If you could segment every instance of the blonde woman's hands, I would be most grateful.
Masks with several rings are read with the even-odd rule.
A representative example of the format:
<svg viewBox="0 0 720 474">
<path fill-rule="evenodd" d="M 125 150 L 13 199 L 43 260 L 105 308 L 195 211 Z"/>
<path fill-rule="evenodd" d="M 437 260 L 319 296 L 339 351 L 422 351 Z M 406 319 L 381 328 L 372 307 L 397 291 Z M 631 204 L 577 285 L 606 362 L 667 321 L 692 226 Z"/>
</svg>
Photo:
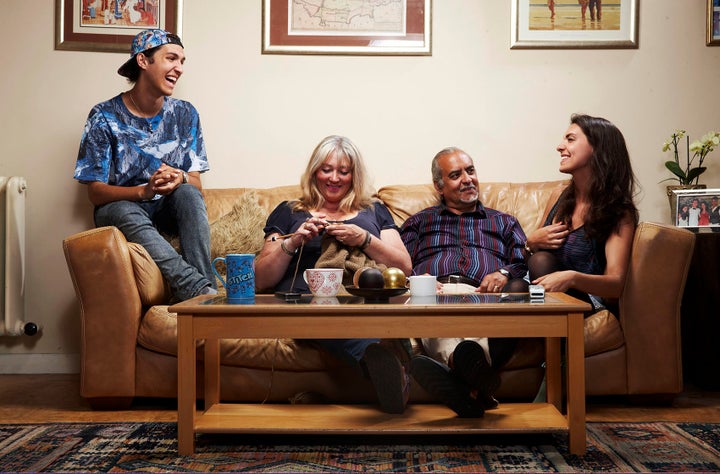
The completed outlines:
<svg viewBox="0 0 720 474">
<path fill-rule="evenodd" d="M 359 226 L 353 224 L 333 223 L 328 223 L 325 228 L 326 232 L 337 239 L 342 244 L 353 247 L 359 247 L 365 242 L 367 231 Z"/>
<path fill-rule="evenodd" d="M 311 240 L 317 236 L 320 235 L 327 225 L 327 222 L 323 219 L 319 217 L 310 217 L 302 224 L 298 228 L 293 234 L 292 236 L 286 239 L 286 246 L 291 250 L 298 248 Z"/>
</svg>

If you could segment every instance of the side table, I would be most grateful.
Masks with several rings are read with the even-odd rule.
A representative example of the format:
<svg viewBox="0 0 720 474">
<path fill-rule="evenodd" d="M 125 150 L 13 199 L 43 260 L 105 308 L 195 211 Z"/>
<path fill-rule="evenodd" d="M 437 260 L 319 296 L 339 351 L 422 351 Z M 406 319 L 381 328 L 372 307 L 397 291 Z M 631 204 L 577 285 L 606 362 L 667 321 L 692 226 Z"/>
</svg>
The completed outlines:
<svg viewBox="0 0 720 474">
<path fill-rule="evenodd" d="M 702 232 L 696 234 L 696 242 L 683 296 L 681 311 L 682 350 L 683 356 L 683 373 L 686 381 L 700 388 L 712 390 L 720 389 L 720 329 L 720 233 Z"/>
</svg>

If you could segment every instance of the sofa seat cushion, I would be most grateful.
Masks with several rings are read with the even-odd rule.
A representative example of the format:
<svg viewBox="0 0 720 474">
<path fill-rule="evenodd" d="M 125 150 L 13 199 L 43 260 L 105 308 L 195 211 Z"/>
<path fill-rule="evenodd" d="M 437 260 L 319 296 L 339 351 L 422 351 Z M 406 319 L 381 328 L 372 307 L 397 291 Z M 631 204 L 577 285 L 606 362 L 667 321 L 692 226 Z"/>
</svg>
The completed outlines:
<svg viewBox="0 0 720 474">
<path fill-rule="evenodd" d="M 618 349 L 624 345 L 624 335 L 618 320 L 609 310 L 601 310 L 584 319 L 584 331 L 585 355 L 589 356 Z"/>
<path fill-rule="evenodd" d="M 270 370 L 303 371 L 320 371 L 344 366 L 344 363 L 308 342 L 291 339 L 281 338 L 277 339 L 224 339 L 220 341 L 220 360 L 222 365 Z M 137 340 L 141 347 L 156 352 L 173 356 L 177 356 L 177 322 L 175 313 L 168 312 L 168 305 L 157 305 L 150 308 L 142 319 Z M 202 359 L 202 351 L 197 355 Z"/>
</svg>

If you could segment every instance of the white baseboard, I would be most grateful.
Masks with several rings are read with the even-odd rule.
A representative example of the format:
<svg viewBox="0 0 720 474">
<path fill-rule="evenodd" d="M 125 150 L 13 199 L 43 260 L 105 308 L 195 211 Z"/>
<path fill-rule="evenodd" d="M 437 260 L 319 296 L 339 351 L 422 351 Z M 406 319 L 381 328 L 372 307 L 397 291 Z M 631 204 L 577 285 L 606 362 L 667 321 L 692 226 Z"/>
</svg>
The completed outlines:
<svg viewBox="0 0 720 474">
<path fill-rule="evenodd" d="M 80 354 L 6 354 L 1 354 L 0 374 L 68 374 L 79 373 L 80 363 Z"/>
</svg>

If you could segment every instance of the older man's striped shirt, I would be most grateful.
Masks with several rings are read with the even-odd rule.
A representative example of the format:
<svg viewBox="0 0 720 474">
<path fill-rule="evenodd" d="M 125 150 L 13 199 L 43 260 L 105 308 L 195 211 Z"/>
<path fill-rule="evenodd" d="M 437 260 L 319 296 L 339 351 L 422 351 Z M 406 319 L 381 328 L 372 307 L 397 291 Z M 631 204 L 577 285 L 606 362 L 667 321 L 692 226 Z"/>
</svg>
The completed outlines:
<svg viewBox="0 0 720 474">
<path fill-rule="evenodd" d="M 474 280 L 478 286 L 485 275 L 503 268 L 509 271 L 512 278 L 520 278 L 526 275 L 527 269 L 522 250 L 527 239 L 516 217 L 483 206 L 479 203 L 475 211 L 458 215 L 451 212 L 443 205 L 428 208 L 408 218 L 401 228 L 401 237 L 411 256 L 414 274 L 429 274 L 441 277 L 452 275 L 461 275 Z"/>
</svg>

